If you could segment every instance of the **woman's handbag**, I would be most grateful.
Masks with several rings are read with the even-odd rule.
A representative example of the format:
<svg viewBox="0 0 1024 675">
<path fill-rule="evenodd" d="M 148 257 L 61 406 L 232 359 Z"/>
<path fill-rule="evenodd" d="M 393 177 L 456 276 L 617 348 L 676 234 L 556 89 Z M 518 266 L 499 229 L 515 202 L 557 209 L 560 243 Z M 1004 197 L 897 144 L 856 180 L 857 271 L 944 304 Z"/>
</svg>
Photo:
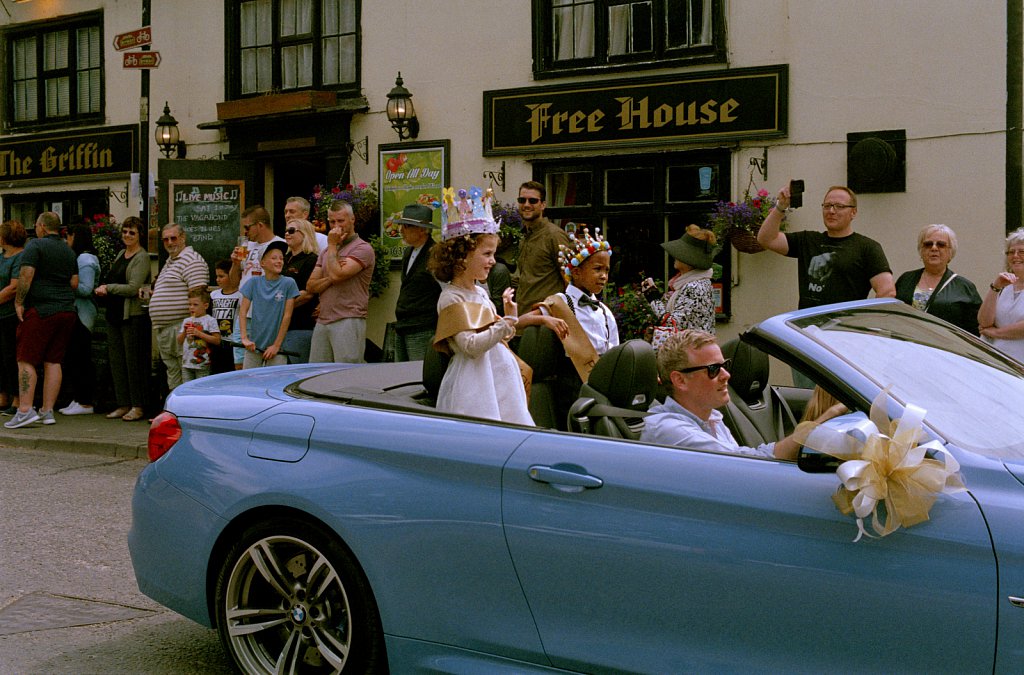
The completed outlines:
<svg viewBox="0 0 1024 675">
<path fill-rule="evenodd" d="M 652 344 L 654 350 L 658 350 L 667 338 L 680 330 L 676 321 L 670 314 L 666 314 L 660 325 L 655 326 L 653 331 Z"/>
</svg>

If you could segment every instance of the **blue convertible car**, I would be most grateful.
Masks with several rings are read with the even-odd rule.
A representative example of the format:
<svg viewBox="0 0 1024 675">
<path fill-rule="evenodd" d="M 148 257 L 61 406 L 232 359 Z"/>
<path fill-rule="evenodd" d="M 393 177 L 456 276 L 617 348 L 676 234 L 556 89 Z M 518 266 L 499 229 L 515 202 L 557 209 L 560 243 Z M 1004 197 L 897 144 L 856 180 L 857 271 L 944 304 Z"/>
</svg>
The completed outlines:
<svg viewBox="0 0 1024 675">
<path fill-rule="evenodd" d="M 637 441 L 645 407 L 661 393 L 647 343 L 627 342 L 601 359 L 570 412 L 570 431 L 530 428 L 435 412 L 432 362 L 351 366 L 324 364 L 275 368 L 205 378 L 177 388 L 150 430 L 150 463 L 137 480 L 129 542 L 139 586 L 146 595 L 203 625 L 215 627 L 242 672 L 486 672 L 895 671 L 1024 672 L 1024 367 L 956 328 L 894 301 L 878 299 L 782 314 L 756 325 L 723 349 L 732 357 L 732 400 L 725 415 L 740 443 L 751 445 L 790 433 L 811 392 L 782 384 L 795 367 L 864 418 L 875 398 L 893 421 L 915 408 L 924 409 L 923 434 L 931 458 L 947 457 L 968 489 L 936 495 L 925 520 L 886 535 L 859 538 L 856 515 L 842 513 L 833 500 L 843 473 L 827 455 L 805 450 L 797 462 L 653 446 Z"/>
</svg>

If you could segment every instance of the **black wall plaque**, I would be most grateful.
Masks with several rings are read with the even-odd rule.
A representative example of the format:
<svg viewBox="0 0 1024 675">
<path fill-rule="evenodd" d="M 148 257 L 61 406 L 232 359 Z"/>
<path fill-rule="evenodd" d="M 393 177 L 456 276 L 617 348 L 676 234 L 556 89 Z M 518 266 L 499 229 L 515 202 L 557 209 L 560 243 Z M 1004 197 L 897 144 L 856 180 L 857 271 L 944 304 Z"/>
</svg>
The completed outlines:
<svg viewBox="0 0 1024 675">
<path fill-rule="evenodd" d="M 788 89 L 788 65 L 726 70 L 664 77 L 491 91 L 483 93 L 484 130 L 483 155 L 521 154 L 569 149 L 662 144 L 672 142 L 783 136 L 787 133 Z"/>
</svg>

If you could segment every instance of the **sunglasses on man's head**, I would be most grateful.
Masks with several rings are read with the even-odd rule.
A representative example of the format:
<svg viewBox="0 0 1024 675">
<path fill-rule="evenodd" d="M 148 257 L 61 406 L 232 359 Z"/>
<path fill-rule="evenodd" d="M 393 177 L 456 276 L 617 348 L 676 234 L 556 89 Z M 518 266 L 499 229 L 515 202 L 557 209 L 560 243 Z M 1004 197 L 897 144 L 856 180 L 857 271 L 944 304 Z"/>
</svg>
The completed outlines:
<svg viewBox="0 0 1024 675">
<path fill-rule="evenodd" d="M 728 370 L 731 367 L 732 359 L 727 359 L 723 362 L 691 367 L 679 370 L 678 372 L 687 373 L 696 372 L 702 370 L 706 370 L 707 374 L 710 379 L 715 379 L 720 373 L 722 369 Z"/>
<path fill-rule="evenodd" d="M 538 204 L 541 201 L 540 198 L 528 197 L 518 197 L 516 201 L 520 204 L 524 204 L 528 203 L 532 205 Z"/>
</svg>

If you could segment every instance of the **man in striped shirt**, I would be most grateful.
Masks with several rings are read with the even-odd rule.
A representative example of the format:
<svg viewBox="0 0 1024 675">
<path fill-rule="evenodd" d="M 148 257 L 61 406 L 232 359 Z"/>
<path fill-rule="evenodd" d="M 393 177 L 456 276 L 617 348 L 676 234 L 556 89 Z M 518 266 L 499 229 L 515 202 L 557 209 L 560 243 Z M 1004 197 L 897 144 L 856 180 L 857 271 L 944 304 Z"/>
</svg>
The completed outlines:
<svg viewBox="0 0 1024 675">
<path fill-rule="evenodd" d="M 186 243 L 186 233 L 182 227 L 174 222 L 164 226 L 162 233 L 162 242 L 169 256 L 160 271 L 155 281 L 149 307 L 149 313 L 160 358 L 166 368 L 168 389 L 172 390 L 182 382 L 181 367 L 181 347 L 176 338 L 182 319 L 189 315 L 188 298 L 189 290 L 196 288 L 206 289 L 209 283 L 209 269 L 203 257 Z"/>
</svg>

